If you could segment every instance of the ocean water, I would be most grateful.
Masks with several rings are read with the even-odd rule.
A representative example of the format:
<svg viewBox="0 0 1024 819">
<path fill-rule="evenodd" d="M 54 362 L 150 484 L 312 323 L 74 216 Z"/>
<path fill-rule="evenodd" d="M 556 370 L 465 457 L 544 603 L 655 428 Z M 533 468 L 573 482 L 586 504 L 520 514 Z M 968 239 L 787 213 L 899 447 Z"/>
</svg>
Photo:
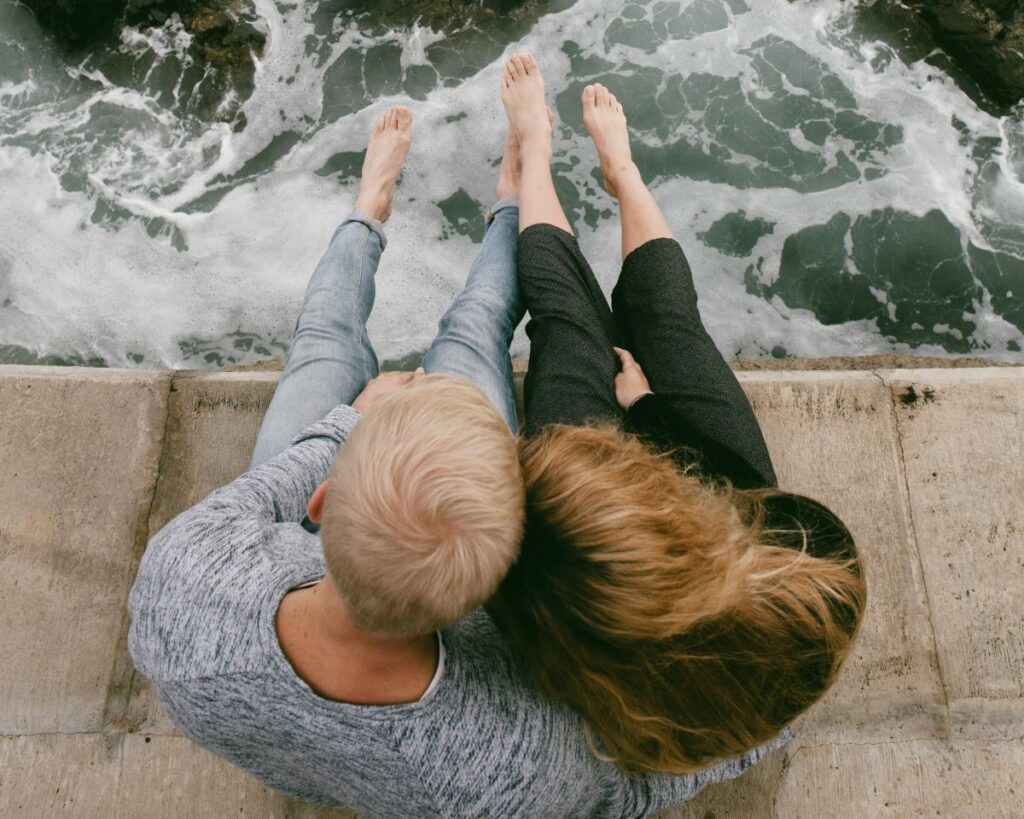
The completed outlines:
<svg viewBox="0 0 1024 819">
<path fill-rule="evenodd" d="M 610 291 L 618 271 L 616 204 L 600 189 L 594 152 L 583 130 L 579 98 L 583 85 L 600 80 L 620 96 L 630 119 L 637 159 L 691 260 L 706 324 L 726 356 L 814 356 L 901 352 L 1021 360 L 1024 343 L 1024 125 L 1020 116 L 997 117 L 983 111 L 940 70 L 922 63 L 909 65 L 859 23 L 852 2 L 767 0 L 531 0 L 461 17 L 362 11 L 350 0 L 316 2 L 255 0 L 269 37 L 262 59 L 231 73 L 196 58 L 189 34 L 175 15 L 158 28 L 125 28 L 115 43 L 71 56 L 55 46 L 21 5 L 0 3 L 0 360 L 158 367 L 212 367 L 284 356 L 306 281 L 335 226 L 352 205 L 365 135 L 380 110 L 400 101 L 415 113 L 414 144 L 397 192 L 370 331 L 382 360 L 410 361 L 429 344 L 441 313 L 461 285 L 483 233 L 481 210 L 491 202 L 505 126 L 497 87 L 504 55 L 525 48 L 539 56 L 556 116 L 557 185 L 601 284 Z M 524 354 L 528 343 L 521 329 L 513 351 Z"/>
</svg>

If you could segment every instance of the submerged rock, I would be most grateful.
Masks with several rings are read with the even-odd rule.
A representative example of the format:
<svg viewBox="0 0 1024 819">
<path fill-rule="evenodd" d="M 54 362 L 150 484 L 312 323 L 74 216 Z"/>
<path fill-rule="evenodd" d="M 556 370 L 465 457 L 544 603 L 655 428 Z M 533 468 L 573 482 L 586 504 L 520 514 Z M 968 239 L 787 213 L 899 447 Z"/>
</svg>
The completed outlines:
<svg viewBox="0 0 1024 819">
<path fill-rule="evenodd" d="M 22 0 L 33 12 L 41 25 L 53 34 L 59 42 L 72 49 L 84 48 L 111 38 L 124 26 L 150 27 L 163 25 L 171 15 L 178 15 L 187 31 L 193 35 L 196 48 L 205 58 L 233 63 L 250 62 L 253 55 L 260 56 L 265 45 L 266 35 L 253 9 L 242 0 Z"/>
<path fill-rule="evenodd" d="M 1024 306 L 1015 294 L 1024 292 L 1024 261 L 1010 254 L 988 250 L 970 241 L 965 245 L 959 231 L 939 209 L 920 216 L 886 207 L 855 218 L 840 212 L 825 224 L 812 225 L 785 239 L 777 277 L 772 278 L 763 258 L 746 270 L 745 283 L 748 293 L 767 299 L 778 297 L 790 308 L 810 310 L 823 325 L 837 325 L 853 321 L 871 321 L 889 341 L 940 347 L 950 352 L 965 353 L 978 348 L 973 337 L 980 322 L 979 307 L 988 300 L 1004 321 L 1024 330 Z"/>
<path fill-rule="evenodd" d="M 32 10 L 42 27 L 53 33 L 60 42 L 72 47 L 79 47 L 111 34 L 117 20 L 123 16 L 127 0 L 21 0 L 25 5 Z"/>
<path fill-rule="evenodd" d="M 177 101 L 183 114 L 198 115 L 203 121 L 216 120 L 232 122 L 237 129 L 245 125 L 240 116 L 240 105 L 251 95 L 255 82 L 255 59 L 263 54 L 267 36 L 266 26 L 247 0 L 23 0 L 33 11 L 42 27 L 51 32 L 60 44 L 78 55 L 84 51 L 87 68 L 98 71 L 113 82 L 134 87 L 141 77 L 154 84 L 146 90 L 164 101 L 176 85 L 181 91 Z M 184 50 L 175 54 L 157 54 L 145 48 L 149 33 L 158 33 L 156 42 L 172 40 L 185 33 Z M 149 71 L 156 59 L 161 62 L 158 71 Z M 171 75 L 179 75 L 181 80 L 169 81 Z"/>
<path fill-rule="evenodd" d="M 994 113 L 1007 114 L 1024 98 L 1024 5 L 1018 0 L 862 0 L 861 27 L 888 40 L 910 61 L 923 60 L 949 73 L 981 105 Z M 935 55 L 936 47 L 944 53 Z"/>
<path fill-rule="evenodd" d="M 541 14 L 571 6 L 576 0 L 446 0 L 342 0 L 340 11 L 361 16 L 361 20 L 399 28 L 416 24 L 438 31 L 452 32 L 467 26 L 485 27 L 488 21 L 501 22 L 505 25 L 513 25 L 524 19 L 531 21 Z"/>
</svg>

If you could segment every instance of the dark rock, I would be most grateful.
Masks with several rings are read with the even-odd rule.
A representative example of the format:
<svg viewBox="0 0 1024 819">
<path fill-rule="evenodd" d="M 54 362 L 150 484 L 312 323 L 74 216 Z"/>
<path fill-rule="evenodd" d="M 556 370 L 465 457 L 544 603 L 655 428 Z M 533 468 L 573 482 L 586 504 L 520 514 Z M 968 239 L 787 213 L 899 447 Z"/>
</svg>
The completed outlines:
<svg viewBox="0 0 1024 819">
<path fill-rule="evenodd" d="M 116 21 L 123 17 L 127 0 L 21 0 L 32 10 L 42 26 L 56 36 L 59 41 L 71 47 L 80 47 L 100 38 L 107 36 L 113 31 Z"/>
<path fill-rule="evenodd" d="M 144 27 L 163 25 L 172 14 L 178 14 L 188 31 L 194 36 L 196 49 L 206 59 L 237 64 L 251 61 L 252 55 L 261 55 L 266 39 L 266 33 L 253 10 L 245 6 L 243 0 L 22 0 L 34 13 L 42 26 L 52 33 L 64 46 L 73 49 L 85 48 L 110 39 L 125 25 Z"/>
<path fill-rule="evenodd" d="M 417 23 L 435 30 L 449 32 L 469 26 L 485 24 L 489 21 L 500 21 L 507 25 L 521 19 L 535 19 L 539 14 L 571 6 L 576 0 L 476 0 L 472 3 L 465 0 L 342 0 L 341 5 L 344 11 L 390 27 L 404 27 Z"/>
<path fill-rule="evenodd" d="M 253 57 L 261 55 L 266 42 L 266 32 L 261 20 L 251 12 L 226 11 L 204 6 L 184 16 L 183 21 L 187 30 L 194 35 L 193 46 L 205 59 L 239 66 L 250 64 Z"/>
<path fill-rule="evenodd" d="M 251 7 L 251 0 L 23 0 L 34 12 L 41 25 L 52 33 L 57 41 L 75 54 L 71 59 L 78 60 L 83 52 L 91 68 L 98 70 L 114 82 L 131 84 L 135 82 L 139 62 L 153 57 L 125 53 L 116 46 L 122 29 L 129 26 L 144 30 L 169 26 L 173 14 L 191 36 L 187 64 L 170 56 L 153 74 L 156 94 L 164 94 L 168 85 L 159 86 L 160 77 L 172 72 L 181 72 L 179 87 L 182 112 L 196 115 L 205 120 L 215 119 L 232 123 L 237 130 L 244 126 L 239 106 L 250 96 L 255 84 L 255 57 L 262 55 L 267 35 L 265 24 Z"/>
<path fill-rule="evenodd" d="M 862 0 L 861 25 L 863 29 L 890 42 L 903 57 L 911 62 L 923 60 L 947 72 L 981 105 L 992 113 L 1008 114 L 1024 97 L 1024 4 L 1017 0 Z"/>
</svg>

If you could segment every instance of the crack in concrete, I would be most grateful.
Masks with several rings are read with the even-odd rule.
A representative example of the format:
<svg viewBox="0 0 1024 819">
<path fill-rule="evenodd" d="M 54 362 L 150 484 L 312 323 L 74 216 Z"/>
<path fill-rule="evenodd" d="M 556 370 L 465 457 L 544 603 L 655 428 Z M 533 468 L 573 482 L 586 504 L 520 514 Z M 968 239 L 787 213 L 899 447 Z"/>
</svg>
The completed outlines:
<svg viewBox="0 0 1024 819">
<path fill-rule="evenodd" d="M 100 738 L 139 736 L 164 739 L 186 739 L 185 735 L 178 733 L 168 733 L 164 731 L 143 731 L 136 727 L 136 729 L 110 732 L 104 729 L 96 730 L 70 731 L 45 731 L 10 734 L 4 733 L 0 735 L 0 741 L 39 737 L 57 737 L 88 736 Z"/>
<path fill-rule="evenodd" d="M 107 735 L 120 736 L 131 732 L 123 729 L 129 727 L 128 713 L 137 673 L 128 650 L 127 641 L 130 624 L 130 618 L 126 599 L 115 656 L 109 680 L 101 722 L 103 733 Z M 168 370 L 158 383 L 160 392 L 157 412 L 161 415 L 159 425 L 160 433 L 153 441 L 150 457 L 151 479 L 147 481 L 146 495 L 140 506 L 131 555 L 131 579 L 133 583 L 149 537 L 150 520 L 156 497 L 170 421 L 170 394 L 173 389 L 174 373 Z"/>
<path fill-rule="evenodd" d="M 101 737 L 107 735 L 102 730 L 100 731 L 48 731 L 32 732 L 13 734 L 0 734 L 0 740 L 9 740 L 25 738 L 57 736 L 86 736 Z"/>
<path fill-rule="evenodd" d="M 774 778 L 773 787 L 770 800 L 771 810 L 771 816 L 779 816 L 778 801 L 780 791 L 783 783 L 787 777 L 793 761 L 800 748 L 791 743 L 778 750 L 783 753 L 783 761 L 777 776 Z"/>
<path fill-rule="evenodd" d="M 897 396 L 893 388 L 878 371 L 870 370 L 871 375 L 877 378 L 888 395 L 898 457 L 898 476 L 909 522 L 908 538 L 911 543 L 925 599 L 925 610 L 930 640 L 931 665 L 938 680 L 944 712 L 944 722 L 942 726 L 945 736 L 939 739 L 949 739 L 951 728 L 951 713 L 947 686 L 937 646 L 937 639 L 934 626 L 934 614 L 932 606 L 932 597 L 929 592 L 920 551 L 917 541 L 917 530 L 914 515 L 914 508 L 907 474 L 906 461 Z"/>
<path fill-rule="evenodd" d="M 866 741 L 844 741 L 829 743 L 797 744 L 797 739 L 792 744 L 792 757 L 804 750 L 810 751 L 830 748 L 895 746 L 937 743 L 944 746 L 954 746 L 967 743 L 984 745 L 993 744 L 1019 744 L 1024 745 L 1024 740 L 1016 738 L 944 738 L 937 737 L 933 738 L 918 738 Z"/>
</svg>

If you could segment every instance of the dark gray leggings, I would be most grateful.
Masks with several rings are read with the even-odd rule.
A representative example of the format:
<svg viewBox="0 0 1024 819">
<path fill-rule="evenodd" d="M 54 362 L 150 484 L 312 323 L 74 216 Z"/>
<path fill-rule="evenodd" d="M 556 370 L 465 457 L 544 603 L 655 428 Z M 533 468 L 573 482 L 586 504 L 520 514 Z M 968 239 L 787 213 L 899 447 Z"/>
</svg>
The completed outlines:
<svg viewBox="0 0 1024 819">
<path fill-rule="evenodd" d="M 629 348 L 643 369 L 661 405 L 672 435 L 668 445 L 714 447 L 723 453 L 716 461 L 737 474 L 720 475 L 742 486 L 775 486 L 776 480 L 768 451 L 747 397 L 701 322 L 690 268 L 679 243 L 670 239 L 652 240 L 631 253 L 624 262 L 610 308 L 574 237 L 551 225 L 533 225 L 519 236 L 519 281 L 531 319 L 527 327 L 531 349 L 525 393 L 527 435 L 553 423 L 579 425 L 596 422 L 623 423 L 624 415 L 616 401 L 613 382 L 620 366 L 612 346 Z"/>
</svg>

